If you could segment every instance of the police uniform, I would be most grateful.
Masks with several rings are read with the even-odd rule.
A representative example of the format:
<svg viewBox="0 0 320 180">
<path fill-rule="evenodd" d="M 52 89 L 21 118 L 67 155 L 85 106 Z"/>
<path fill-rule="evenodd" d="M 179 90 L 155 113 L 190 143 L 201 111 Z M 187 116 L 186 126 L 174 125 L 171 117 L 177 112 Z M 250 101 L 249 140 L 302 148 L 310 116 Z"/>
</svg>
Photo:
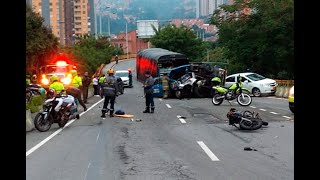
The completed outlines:
<svg viewBox="0 0 320 180">
<path fill-rule="evenodd" d="M 105 98 L 103 107 L 102 112 L 102 116 L 100 117 L 105 117 L 105 113 L 107 112 L 109 102 L 110 100 L 110 117 L 113 117 L 114 107 L 115 99 L 117 95 L 118 91 L 118 86 L 116 78 L 113 75 L 113 69 L 110 69 L 108 72 L 109 76 L 105 78 L 104 83 L 102 83 L 102 86 Z"/>
</svg>

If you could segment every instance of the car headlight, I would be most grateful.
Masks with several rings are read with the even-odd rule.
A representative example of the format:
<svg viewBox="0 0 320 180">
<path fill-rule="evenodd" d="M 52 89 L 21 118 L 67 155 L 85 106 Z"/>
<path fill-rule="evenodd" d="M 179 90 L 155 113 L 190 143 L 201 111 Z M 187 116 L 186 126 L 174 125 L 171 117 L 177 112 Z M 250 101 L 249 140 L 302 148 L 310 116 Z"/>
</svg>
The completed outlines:
<svg viewBox="0 0 320 180">
<path fill-rule="evenodd" d="M 44 77 L 41 81 L 42 84 L 47 85 L 49 84 L 49 80 L 45 78 Z"/>
<path fill-rule="evenodd" d="M 69 77 L 67 77 L 61 80 L 65 85 L 69 85 L 71 82 L 71 78 Z"/>
<path fill-rule="evenodd" d="M 294 87 L 295 86 L 291 87 L 289 92 L 289 96 L 294 96 Z"/>
</svg>

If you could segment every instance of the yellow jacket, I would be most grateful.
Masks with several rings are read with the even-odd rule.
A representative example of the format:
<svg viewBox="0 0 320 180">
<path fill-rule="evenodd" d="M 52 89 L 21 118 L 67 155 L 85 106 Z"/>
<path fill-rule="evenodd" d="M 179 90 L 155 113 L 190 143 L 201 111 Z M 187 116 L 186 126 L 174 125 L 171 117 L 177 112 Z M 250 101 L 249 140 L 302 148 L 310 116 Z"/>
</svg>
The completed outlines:
<svg viewBox="0 0 320 180">
<path fill-rule="evenodd" d="M 71 85 L 78 88 L 81 86 L 82 86 L 82 78 L 78 76 L 75 76 L 72 80 Z"/>
<path fill-rule="evenodd" d="M 53 83 L 49 86 L 49 89 L 54 89 L 58 95 L 63 89 L 64 91 L 64 85 L 61 83 L 57 81 Z"/>
</svg>

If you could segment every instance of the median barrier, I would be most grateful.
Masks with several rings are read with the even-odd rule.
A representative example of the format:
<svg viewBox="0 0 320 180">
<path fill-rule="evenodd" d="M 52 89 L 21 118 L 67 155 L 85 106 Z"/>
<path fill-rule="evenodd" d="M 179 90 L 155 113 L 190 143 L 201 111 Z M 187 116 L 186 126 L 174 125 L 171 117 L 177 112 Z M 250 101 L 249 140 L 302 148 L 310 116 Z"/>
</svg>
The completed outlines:
<svg viewBox="0 0 320 180">
<path fill-rule="evenodd" d="M 34 128 L 33 118 L 32 118 L 30 109 L 28 110 L 26 110 L 26 132 L 29 132 L 35 129 Z"/>
<path fill-rule="evenodd" d="M 284 92 L 282 97 L 284 98 L 288 98 L 290 87 L 286 86 L 285 88 L 284 86 Z"/>
<path fill-rule="evenodd" d="M 284 86 L 278 86 L 275 94 L 277 97 L 282 97 L 284 92 Z"/>
</svg>

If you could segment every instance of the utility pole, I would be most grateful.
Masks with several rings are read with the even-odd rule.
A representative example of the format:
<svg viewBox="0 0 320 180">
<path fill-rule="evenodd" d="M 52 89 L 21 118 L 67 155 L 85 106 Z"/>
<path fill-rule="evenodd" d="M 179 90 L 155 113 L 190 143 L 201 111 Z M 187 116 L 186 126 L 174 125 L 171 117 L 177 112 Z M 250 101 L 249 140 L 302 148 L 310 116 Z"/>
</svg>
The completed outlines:
<svg viewBox="0 0 320 180">
<path fill-rule="evenodd" d="M 128 50 L 128 38 L 127 25 L 127 21 L 126 23 L 126 47 L 127 59 L 129 59 Z"/>
</svg>

